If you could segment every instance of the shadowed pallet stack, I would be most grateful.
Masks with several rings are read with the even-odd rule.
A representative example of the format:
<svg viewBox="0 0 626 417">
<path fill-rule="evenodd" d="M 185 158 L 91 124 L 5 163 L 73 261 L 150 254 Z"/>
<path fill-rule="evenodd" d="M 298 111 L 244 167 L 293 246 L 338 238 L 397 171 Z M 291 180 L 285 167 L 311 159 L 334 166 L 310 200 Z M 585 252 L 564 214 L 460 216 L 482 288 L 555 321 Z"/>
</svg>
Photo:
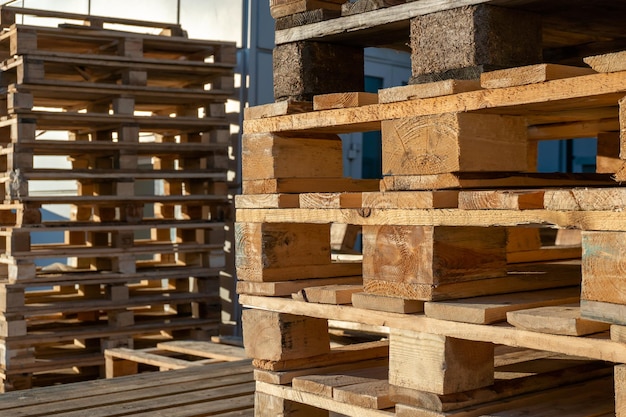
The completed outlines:
<svg viewBox="0 0 626 417">
<path fill-rule="evenodd" d="M 133 345 L 133 339 L 145 336 L 215 335 L 220 322 L 219 275 L 224 266 L 225 223 L 231 218 L 228 184 L 230 130 L 224 103 L 234 93 L 235 44 L 187 39 L 180 26 L 24 9 L 2 8 L 2 26 L 6 28 L 0 37 L 2 80 L 6 91 L 0 123 L 3 198 L 2 210 L 2 281 L 0 285 L 1 390 L 19 389 L 44 382 L 48 373 L 53 381 L 72 368 L 80 375 L 98 374 L 104 363 L 103 349 Z M 55 28 L 15 24 L 16 14 L 51 17 L 79 24 L 64 23 Z M 137 28 L 136 32 L 107 29 L 108 23 Z M 64 213 L 66 218 L 47 217 L 47 212 Z"/>
<path fill-rule="evenodd" d="M 565 10 L 563 1 L 471 1 L 452 9 L 448 1 L 415 1 L 350 15 L 344 11 L 370 2 L 359 0 L 337 8 L 329 2 L 270 1 L 277 25 L 290 17 L 291 27 L 278 29 L 275 68 L 276 103 L 247 110 L 242 148 L 243 195 L 237 196 L 237 265 L 241 303 L 252 308 L 243 312 L 244 343 L 256 369 L 258 416 L 283 415 L 422 416 L 481 416 L 564 415 L 582 417 L 624 415 L 624 366 L 626 355 L 621 243 L 626 226 L 624 214 L 624 140 L 620 140 L 626 91 L 626 55 L 618 49 L 625 47 L 615 28 L 626 9 L 626 2 L 612 3 L 614 15 L 592 12 L 579 1 Z M 401 36 L 383 27 L 383 16 L 411 28 L 413 75 L 411 85 L 381 90 L 374 95 L 351 91 L 341 72 L 327 84 L 315 65 L 344 69 L 359 78 L 360 65 L 341 65 L 342 59 L 357 62 L 355 56 L 336 52 L 341 47 L 374 46 L 370 34 L 390 45 Z M 536 172 L 539 141 L 598 137 L 597 172 L 549 174 Z M 380 131 L 382 135 L 382 180 L 343 179 L 341 133 Z M 330 235 L 334 225 L 362 227 L 362 263 L 333 253 Z M 375 334 L 372 341 L 331 348 L 329 330 L 339 327 Z M 335 17 L 318 23 L 305 22 L 317 10 L 334 10 Z M 581 42 L 576 25 L 586 13 L 585 37 L 596 36 L 596 44 Z M 307 52 L 306 48 L 331 48 L 337 55 Z M 447 29 L 466 18 L 465 33 Z M 296 50 L 289 59 L 281 59 L 282 47 Z M 520 31 L 498 31 L 519 21 Z M 284 83 L 287 72 L 299 79 Z M 473 58 L 464 61 L 461 48 Z"/>
</svg>

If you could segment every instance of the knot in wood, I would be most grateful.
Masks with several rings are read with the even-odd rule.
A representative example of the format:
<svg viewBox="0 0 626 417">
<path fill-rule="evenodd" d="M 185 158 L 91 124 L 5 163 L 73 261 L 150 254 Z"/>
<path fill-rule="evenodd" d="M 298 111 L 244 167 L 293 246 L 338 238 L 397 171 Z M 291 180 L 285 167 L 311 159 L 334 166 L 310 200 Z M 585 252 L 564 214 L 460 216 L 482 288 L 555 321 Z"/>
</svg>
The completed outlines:
<svg viewBox="0 0 626 417">
<path fill-rule="evenodd" d="M 360 208 L 358 211 L 359 215 L 364 218 L 366 218 L 370 217 L 372 211 L 371 208 Z"/>
</svg>

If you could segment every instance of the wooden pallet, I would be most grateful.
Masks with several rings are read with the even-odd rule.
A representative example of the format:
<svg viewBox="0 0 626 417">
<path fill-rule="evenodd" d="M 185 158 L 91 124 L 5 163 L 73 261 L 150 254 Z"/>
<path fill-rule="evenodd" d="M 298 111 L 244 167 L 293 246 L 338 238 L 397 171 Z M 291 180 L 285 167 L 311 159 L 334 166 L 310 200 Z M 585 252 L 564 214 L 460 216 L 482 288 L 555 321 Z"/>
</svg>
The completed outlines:
<svg viewBox="0 0 626 417">
<path fill-rule="evenodd" d="M 2 394 L 0 411 L 8 415 L 19 412 L 22 416 L 55 415 L 69 415 L 119 416 L 123 415 L 138 416 L 157 413 L 164 413 L 168 415 L 194 417 L 210 414 L 223 417 L 252 416 L 254 401 L 254 383 L 249 360 L 215 364 L 205 367 L 195 367 L 165 372 L 154 372 L 109 379 L 47 387 Z"/>
<path fill-rule="evenodd" d="M 232 166 L 228 153 L 232 145 L 225 101 L 234 94 L 233 70 L 237 60 L 234 43 L 188 39 L 179 25 L 2 7 L 1 18 L 5 30 L 0 37 L 1 68 L 5 94 L 0 101 L 0 178 L 1 222 L 0 239 L 0 359 L 1 392 L 55 381 L 44 376 L 68 372 L 97 377 L 104 368 L 103 350 L 116 347 L 153 346 L 160 341 L 179 337 L 204 339 L 218 332 L 220 324 L 220 276 L 226 265 L 224 248 L 227 224 L 232 221 L 232 203 L 229 197 L 228 171 Z M 16 14 L 58 18 L 66 22 L 54 28 L 16 24 Z M 70 218 L 63 221 L 42 219 L 43 209 L 71 205 Z M 72 164 L 66 168 L 40 165 L 39 161 L 48 156 L 64 157 Z M 108 23 L 156 30 L 155 35 L 106 28 Z M 77 191 L 72 195 L 56 190 L 58 181 L 74 182 Z M 37 238 L 62 234 L 57 243 L 39 244 Z M 43 195 L 35 190 L 35 185 L 52 189 Z M 43 268 L 37 264 L 53 259 L 58 261 Z M 76 19 L 90 23 L 86 26 L 76 25 Z"/>
<path fill-rule="evenodd" d="M 244 360 L 246 356 L 243 348 L 230 345 L 224 345 L 211 342 L 184 340 L 157 343 L 157 347 L 138 350 L 123 348 L 106 349 L 104 353 L 106 364 L 106 377 L 110 378 L 134 374 L 138 373 L 139 365 L 146 365 L 157 368 L 161 371 L 213 364 L 218 363 Z"/>
<path fill-rule="evenodd" d="M 621 246 L 626 224 L 623 214 L 624 190 L 619 186 L 625 161 L 620 157 L 621 99 L 626 89 L 624 53 L 586 58 L 591 68 L 582 69 L 541 64 L 483 73 L 480 81 L 446 80 L 381 90 L 375 99 L 355 92 L 316 96 L 310 108 L 293 101 L 248 110 L 244 124 L 243 155 L 243 195 L 237 197 L 237 263 L 241 303 L 253 309 L 244 311 L 245 348 L 255 360 L 258 396 L 283 411 L 293 407 L 313 407 L 353 416 L 535 415 L 540 408 L 570 415 L 623 415 L 624 311 Z M 604 377 L 578 385 L 562 375 L 554 379 L 563 387 L 545 386 L 543 393 L 500 390 L 493 346 L 521 347 L 554 355 L 605 361 L 615 370 Z M 591 174 L 545 174 L 533 172 L 537 141 L 599 136 L 598 172 Z M 386 329 L 389 338 L 388 372 L 376 381 L 364 381 L 362 367 L 381 367 L 370 346 L 352 347 L 364 357 L 342 360 L 343 351 L 331 349 L 328 342 L 329 320 Z M 340 134 L 381 130 L 383 147 L 382 179 L 377 183 L 342 178 Z M 363 239 L 362 263 L 343 262 L 332 254 L 330 231 L 332 223 L 360 226 Z M 547 228 L 576 230 L 571 241 L 562 236 L 547 242 Z M 558 398 L 582 391 L 589 395 L 582 403 L 562 404 Z M 417 3 L 387 8 L 416 7 Z M 508 381 L 518 388 L 526 384 Z M 600 400 L 602 390 L 610 394 Z"/>
</svg>

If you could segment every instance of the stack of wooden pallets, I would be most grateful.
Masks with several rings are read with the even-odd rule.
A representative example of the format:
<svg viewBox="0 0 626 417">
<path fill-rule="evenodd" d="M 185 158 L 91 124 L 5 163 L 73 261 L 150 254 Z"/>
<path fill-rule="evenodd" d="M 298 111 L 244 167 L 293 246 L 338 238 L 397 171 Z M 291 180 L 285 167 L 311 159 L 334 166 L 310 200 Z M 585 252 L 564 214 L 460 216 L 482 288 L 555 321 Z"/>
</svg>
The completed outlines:
<svg viewBox="0 0 626 417">
<path fill-rule="evenodd" d="M 120 346 L 131 347 L 136 336 L 215 335 L 220 322 L 219 275 L 224 266 L 225 223 L 231 218 L 228 184 L 230 129 L 224 104 L 234 91 L 235 44 L 186 38 L 180 26 L 23 9 L 2 8 L 1 63 L 4 92 L 2 117 L 0 121 L 3 201 L 0 291 L 0 390 L 31 387 L 34 377 L 44 382 L 44 374 L 79 370 L 82 375 L 104 367 L 103 349 Z M 71 22 L 52 27 L 15 24 L 16 14 L 52 17 Z M 67 206 L 67 220 L 49 220 L 43 211 L 61 212 Z M 139 31 L 106 29 L 108 24 L 125 25 Z M 62 183 L 71 182 L 73 190 L 64 193 Z"/>
<path fill-rule="evenodd" d="M 244 345 L 256 368 L 258 416 L 297 415 L 404 416 L 593 416 L 626 415 L 624 309 L 626 305 L 622 247 L 626 229 L 624 180 L 623 99 L 626 94 L 626 54 L 620 52 L 619 17 L 626 15 L 626 2 L 611 3 L 611 12 L 590 9 L 584 2 L 529 1 L 407 2 L 275 1 L 269 2 L 278 26 L 274 68 L 276 103 L 249 109 L 243 126 L 243 195 L 237 197 L 237 261 L 240 301 L 251 309 L 244 311 Z M 406 44 L 412 45 L 413 83 L 367 95 L 362 93 L 362 47 Z M 536 172 L 538 141 L 598 137 L 597 170 L 590 174 L 546 174 Z M 377 181 L 342 178 L 340 133 L 382 131 L 382 179 Z M 362 226 L 363 263 L 343 262 L 332 254 L 329 235 L 333 223 Z M 339 322 L 351 330 L 361 327 L 379 332 L 379 340 L 330 348 L 329 329 Z M 362 5 L 364 12 L 354 15 L 348 11 Z"/>
</svg>

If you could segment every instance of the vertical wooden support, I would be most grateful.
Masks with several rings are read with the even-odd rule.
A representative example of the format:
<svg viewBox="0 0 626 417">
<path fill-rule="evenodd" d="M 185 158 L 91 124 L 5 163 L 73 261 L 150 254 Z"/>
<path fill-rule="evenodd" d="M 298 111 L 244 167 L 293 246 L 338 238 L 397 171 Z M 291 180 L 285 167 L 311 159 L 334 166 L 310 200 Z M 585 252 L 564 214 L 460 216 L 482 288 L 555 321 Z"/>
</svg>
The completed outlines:
<svg viewBox="0 0 626 417">
<path fill-rule="evenodd" d="M 596 171 L 598 173 L 614 174 L 619 172 L 626 163 L 620 159 L 620 132 L 606 132 L 604 133 L 599 133 L 597 139 Z"/>
<path fill-rule="evenodd" d="M 621 364 L 614 367 L 615 400 L 615 417 L 626 417 L 626 365 Z"/>
<path fill-rule="evenodd" d="M 276 101 L 291 99 L 299 101 L 311 101 L 314 95 L 350 91 L 364 91 L 364 55 L 363 48 L 319 42 L 302 41 L 275 46 L 273 57 L 274 69 L 274 97 Z"/>
<path fill-rule="evenodd" d="M 369 293 L 420 300 L 426 300 L 446 298 L 446 284 L 506 276 L 506 230 L 502 228 L 427 226 L 363 226 L 363 267 L 364 289 Z"/>
<path fill-rule="evenodd" d="M 242 315 L 243 335 L 246 354 L 250 357 L 263 360 L 276 361 L 305 358 L 328 353 L 330 349 L 330 341 L 327 320 L 261 310 L 245 310 Z"/>
<path fill-rule="evenodd" d="M 389 381 L 391 385 L 439 394 L 457 393 L 491 385 L 494 380 L 494 346 L 490 343 L 470 341 L 443 336 L 402 330 L 392 330 L 390 336 Z"/>
<path fill-rule="evenodd" d="M 330 224 L 323 224 L 237 223 L 235 227 L 236 241 L 236 266 L 239 279 L 253 281 L 264 281 L 266 276 L 272 272 L 284 268 L 290 268 L 290 275 L 291 279 L 299 278 L 298 266 L 327 265 L 331 263 L 330 238 Z"/>
<path fill-rule="evenodd" d="M 623 273 L 626 266 L 626 232 L 616 232 L 604 231 L 598 232 L 582 231 L 582 277 L 581 300 L 581 317 L 618 324 L 626 326 L 626 293 L 624 289 L 626 285 L 626 278 Z"/>
<path fill-rule="evenodd" d="M 457 113 L 449 113 L 440 115 L 422 116 L 382 122 L 383 175 L 426 175 L 456 172 L 513 171 L 526 171 L 528 166 L 527 153 L 527 135 L 525 123 L 521 118 L 479 114 Z"/>
<path fill-rule="evenodd" d="M 615 180 L 619 182 L 626 181 L 626 96 L 619 101 L 619 120 L 620 124 L 619 141 L 619 161 L 620 165 L 616 171 L 614 176 Z M 606 143 L 606 139 L 604 139 L 603 142 L 599 142 L 598 147 L 600 153 L 600 143 Z M 611 152 L 613 148 L 609 148 L 609 152 Z M 617 164 L 617 161 L 611 162 Z"/>
<path fill-rule="evenodd" d="M 339 178 L 343 177 L 342 156 L 342 144 L 339 136 L 327 136 L 313 139 L 307 138 L 288 138 L 270 134 L 245 134 L 242 139 L 242 176 L 244 180 L 249 180 L 283 178 Z"/>
<path fill-rule="evenodd" d="M 257 391 L 255 394 L 255 404 L 254 417 L 329 417 L 329 411 L 313 407 L 308 405 L 287 400 Z"/>
<path fill-rule="evenodd" d="M 483 71 L 534 64 L 542 61 L 542 33 L 540 16 L 531 13 L 481 4 L 473 6 L 460 7 L 416 17 L 411 21 L 412 83 L 419 83 L 437 81 L 444 79 L 477 79 Z"/>
</svg>

